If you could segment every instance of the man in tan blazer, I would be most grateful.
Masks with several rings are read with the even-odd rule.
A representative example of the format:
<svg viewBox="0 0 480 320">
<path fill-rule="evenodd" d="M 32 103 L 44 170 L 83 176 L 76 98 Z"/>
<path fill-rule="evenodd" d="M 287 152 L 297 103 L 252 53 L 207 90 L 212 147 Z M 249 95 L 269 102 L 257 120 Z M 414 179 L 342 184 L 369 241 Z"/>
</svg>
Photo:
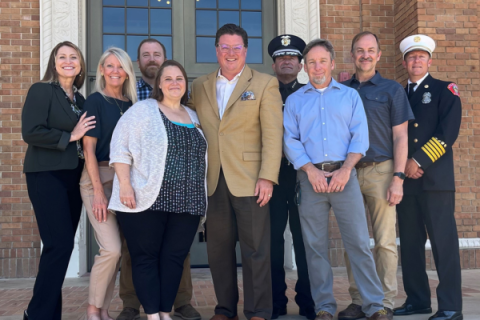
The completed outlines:
<svg viewBox="0 0 480 320">
<path fill-rule="evenodd" d="M 245 63 L 248 45 L 248 36 L 244 29 L 232 24 L 226 24 L 217 31 L 215 43 L 217 57 L 220 67 L 216 72 L 200 77 L 193 82 L 189 106 L 195 109 L 208 142 L 208 170 L 207 177 L 209 201 L 207 216 L 207 252 L 218 303 L 212 320 L 238 319 L 237 312 L 238 294 L 235 247 L 237 237 L 240 242 L 242 257 L 244 301 L 244 313 L 248 320 L 271 319 L 272 303 L 270 257 L 270 220 L 268 202 L 272 196 L 273 184 L 277 184 L 282 151 L 283 120 L 282 101 L 276 78 L 250 69 Z"/>
</svg>

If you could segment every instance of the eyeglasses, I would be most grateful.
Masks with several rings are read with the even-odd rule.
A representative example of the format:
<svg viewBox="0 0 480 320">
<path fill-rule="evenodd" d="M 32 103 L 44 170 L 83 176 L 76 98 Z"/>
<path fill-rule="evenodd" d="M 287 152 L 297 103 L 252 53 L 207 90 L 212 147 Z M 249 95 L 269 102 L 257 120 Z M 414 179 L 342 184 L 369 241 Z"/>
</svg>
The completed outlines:
<svg viewBox="0 0 480 320">
<path fill-rule="evenodd" d="M 233 47 L 223 44 L 218 44 L 217 46 L 220 50 L 223 53 L 227 53 L 231 51 L 229 50 L 233 50 L 234 53 L 240 53 L 244 47 L 244 45 L 240 45 L 232 46 Z"/>
</svg>

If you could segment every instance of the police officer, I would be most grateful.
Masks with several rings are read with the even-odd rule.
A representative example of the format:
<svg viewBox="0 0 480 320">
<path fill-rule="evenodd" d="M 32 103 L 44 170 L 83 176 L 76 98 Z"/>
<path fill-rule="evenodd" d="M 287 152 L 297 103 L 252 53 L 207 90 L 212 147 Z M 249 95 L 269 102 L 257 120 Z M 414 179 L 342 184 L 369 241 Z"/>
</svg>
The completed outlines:
<svg viewBox="0 0 480 320">
<path fill-rule="evenodd" d="M 432 63 L 432 53 L 435 48 L 435 40 L 425 35 L 413 35 L 404 39 L 399 46 L 405 60 L 401 63 L 406 68 L 409 78 L 406 90 L 415 118 L 409 125 L 408 134 L 408 157 L 405 173 L 407 177 L 404 184 L 404 198 L 397 207 L 404 288 L 408 298 L 401 307 L 394 309 L 394 315 L 407 315 L 419 313 L 427 314 L 432 312 L 428 278 L 425 269 L 425 245 L 428 233 L 440 283 L 437 288 L 438 310 L 429 320 L 463 320 L 462 307 L 461 276 L 457 228 L 454 215 L 455 203 L 454 165 L 452 145 L 458 137 L 462 114 L 458 88 L 456 84 L 435 79 L 427 72 Z"/>
<path fill-rule="evenodd" d="M 311 294 L 305 252 L 297 206 L 294 202 L 296 177 L 296 171 L 287 159 L 283 156 L 279 177 L 279 185 L 274 186 L 273 196 L 270 202 L 271 228 L 271 268 L 272 274 L 273 308 L 272 320 L 288 313 L 286 307 L 288 300 L 285 294 L 286 289 L 284 265 L 284 234 L 288 219 L 293 239 L 298 276 L 295 288 L 296 294 L 295 300 L 299 307 L 299 313 L 309 319 L 315 319 L 314 303 Z M 294 35 L 284 34 L 273 39 L 268 46 L 268 51 L 273 60 L 272 67 L 279 82 L 279 89 L 284 103 L 289 95 L 303 86 L 296 77 L 302 68 L 302 53 L 306 45 L 302 39 Z"/>
</svg>

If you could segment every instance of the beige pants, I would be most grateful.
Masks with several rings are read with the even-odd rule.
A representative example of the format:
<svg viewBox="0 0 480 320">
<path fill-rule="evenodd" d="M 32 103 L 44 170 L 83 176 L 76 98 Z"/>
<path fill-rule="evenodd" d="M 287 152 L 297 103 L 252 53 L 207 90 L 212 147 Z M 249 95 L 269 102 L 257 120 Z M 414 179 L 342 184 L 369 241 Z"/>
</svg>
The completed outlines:
<svg viewBox="0 0 480 320">
<path fill-rule="evenodd" d="M 397 270 L 398 260 L 396 240 L 396 206 L 389 206 L 386 198 L 388 189 L 393 177 L 394 164 L 392 159 L 378 164 L 357 170 L 357 174 L 362 194 L 369 213 L 372 226 L 373 236 L 375 241 L 374 254 L 376 270 L 382 284 L 385 297 L 383 301 L 385 307 L 393 309 L 394 305 L 394 299 L 397 294 L 397 280 L 396 276 Z M 362 300 L 354 279 L 347 254 L 345 252 L 345 258 L 350 286 L 349 290 L 353 304 L 362 305 Z"/>
<path fill-rule="evenodd" d="M 99 255 L 95 255 L 95 260 L 91 271 L 90 280 L 88 303 L 102 309 L 108 309 L 112 299 L 116 277 L 119 268 L 121 253 L 121 241 L 116 216 L 109 212 L 107 217 L 107 221 L 101 223 L 96 220 L 92 210 L 93 202 L 93 186 L 85 166 L 80 182 L 81 196 L 91 224 L 94 230 L 96 240 L 100 248 Z M 113 180 L 115 173 L 113 168 L 100 166 L 99 173 L 106 197 L 109 200 L 111 196 Z"/>
</svg>

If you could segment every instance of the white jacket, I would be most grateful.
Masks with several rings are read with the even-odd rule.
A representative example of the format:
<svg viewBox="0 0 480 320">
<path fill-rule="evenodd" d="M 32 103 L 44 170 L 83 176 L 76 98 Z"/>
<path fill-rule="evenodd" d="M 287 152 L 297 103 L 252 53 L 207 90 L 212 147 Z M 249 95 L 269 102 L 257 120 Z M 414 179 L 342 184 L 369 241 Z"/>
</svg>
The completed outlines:
<svg viewBox="0 0 480 320">
<path fill-rule="evenodd" d="M 136 209 L 131 209 L 123 205 L 120 200 L 118 177 L 114 176 L 112 195 L 107 209 L 114 211 L 129 212 L 138 212 L 145 211 L 153 205 L 159 194 L 163 179 L 166 162 L 168 143 L 167 133 L 157 103 L 156 99 L 148 99 L 136 103 L 120 118 L 113 133 L 110 145 L 110 167 L 115 163 L 122 163 L 130 165 L 130 180 L 135 193 Z M 187 107 L 185 107 L 193 123 L 205 139 L 202 131 L 199 127 L 199 122 L 196 112 Z M 207 187 L 206 178 L 207 166 L 205 170 L 205 192 Z M 206 152 L 205 156 L 206 166 L 208 161 Z M 204 194 L 207 200 L 207 193 Z"/>
</svg>

